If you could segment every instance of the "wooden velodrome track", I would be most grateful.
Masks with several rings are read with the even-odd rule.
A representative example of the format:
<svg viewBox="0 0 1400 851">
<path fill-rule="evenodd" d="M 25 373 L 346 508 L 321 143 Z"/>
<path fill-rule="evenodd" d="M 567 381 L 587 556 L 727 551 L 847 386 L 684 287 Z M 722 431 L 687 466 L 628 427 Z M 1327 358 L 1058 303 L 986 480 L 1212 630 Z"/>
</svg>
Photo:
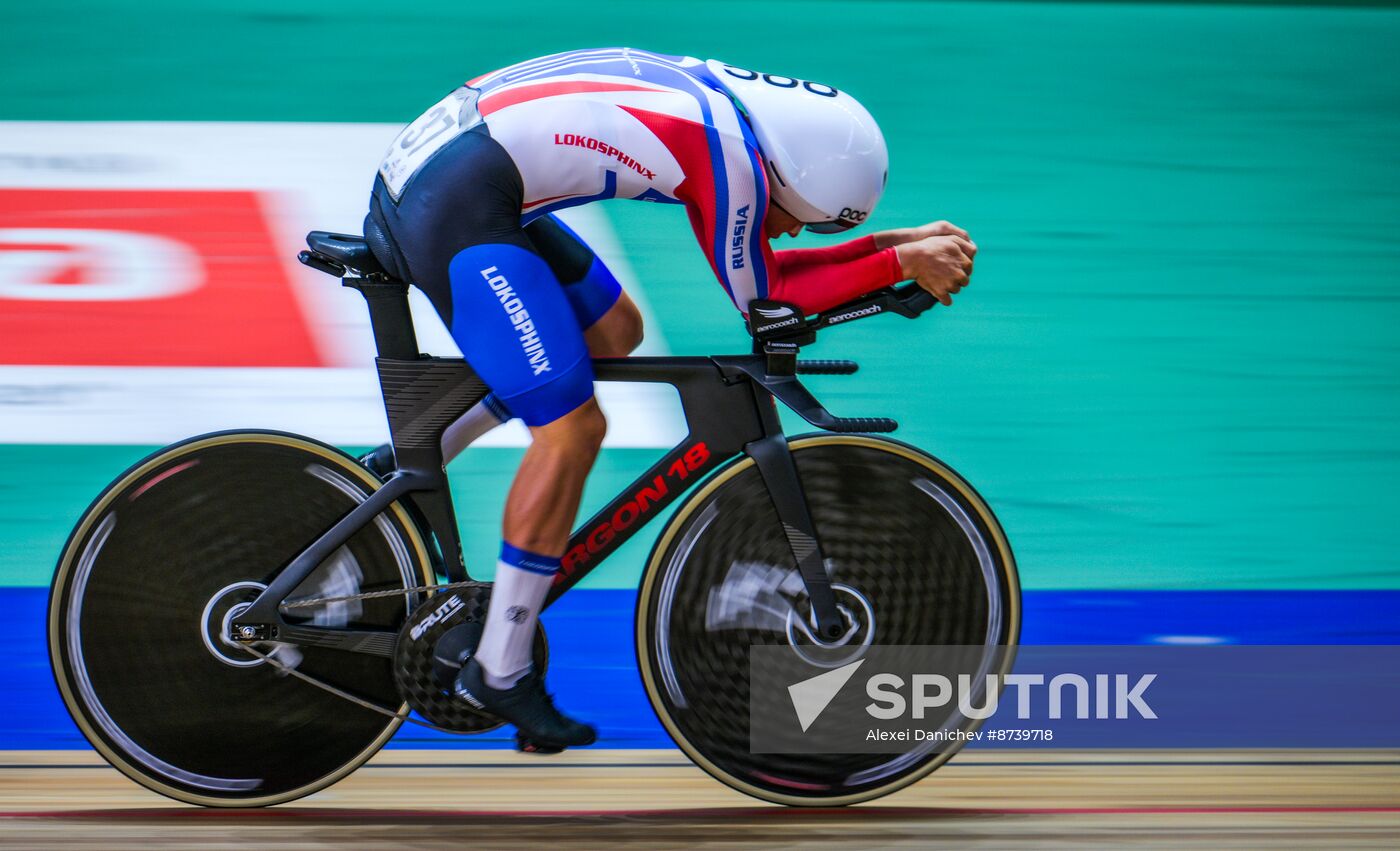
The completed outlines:
<svg viewBox="0 0 1400 851">
<path fill-rule="evenodd" d="M 299 802 L 265 810 L 205 810 L 168 801 L 130 782 L 90 752 L 0 751 L 0 846 L 19 848 L 152 848 L 246 849 L 399 847 L 428 848 L 600 847 L 917 847 L 939 842 L 958 847 L 1183 847 L 1400 847 L 1400 751 L 976 751 L 962 754 L 920 784 L 875 803 L 839 810 L 794 810 L 760 804 L 728 790 L 688 764 L 676 750 L 576 751 L 553 758 L 499 751 L 387 750 L 340 784 Z"/>
</svg>

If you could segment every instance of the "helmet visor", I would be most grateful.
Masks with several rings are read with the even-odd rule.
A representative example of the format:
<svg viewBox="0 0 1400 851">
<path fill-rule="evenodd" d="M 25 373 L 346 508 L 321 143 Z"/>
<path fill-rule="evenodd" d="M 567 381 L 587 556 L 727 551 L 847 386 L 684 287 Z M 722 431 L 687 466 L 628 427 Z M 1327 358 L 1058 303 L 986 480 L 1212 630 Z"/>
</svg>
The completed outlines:
<svg viewBox="0 0 1400 851">
<path fill-rule="evenodd" d="M 805 229 L 811 233 L 820 234 L 833 234 L 842 232 L 855 226 L 855 223 L 839 220 L 834 221 L 811 223 L 805 224 Z"/>
</svg>

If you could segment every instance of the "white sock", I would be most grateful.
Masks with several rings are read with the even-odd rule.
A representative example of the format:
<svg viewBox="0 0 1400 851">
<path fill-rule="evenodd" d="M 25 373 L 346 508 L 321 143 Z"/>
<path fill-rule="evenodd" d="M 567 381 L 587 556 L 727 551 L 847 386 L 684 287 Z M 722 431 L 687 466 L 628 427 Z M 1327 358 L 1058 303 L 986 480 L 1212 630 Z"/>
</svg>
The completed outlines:
<svg viewBox="0 0 1400 851">
<path fill-rule="evenodd" d="M 486 685 L 496 690 L 513 687 L 531 668 L 533 643 L 539 611 L 559 568 L 559 559 L 541 556 L 521 550 L 503 542 L 502 555 L 492 589 L 485 627 L 475 657 L 482 668 Z"/>
<path fill-rule="evenodd" d="M 503 423 L 510 418 L 509 412 L 492 393 L 471 408 L 449 426 L 443 436 L 441 444 L 445 463 L 449 462 L 458 455 L 469 445 L 480 437 Z"/>
</svg>

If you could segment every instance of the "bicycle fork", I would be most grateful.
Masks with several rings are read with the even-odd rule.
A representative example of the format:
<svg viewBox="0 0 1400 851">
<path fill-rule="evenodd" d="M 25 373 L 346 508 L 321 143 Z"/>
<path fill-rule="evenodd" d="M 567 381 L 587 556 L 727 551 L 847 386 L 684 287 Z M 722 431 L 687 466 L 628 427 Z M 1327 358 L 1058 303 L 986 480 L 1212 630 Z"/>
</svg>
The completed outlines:
<svg viewBox="0 0 1400 851">
<path fill-rule="evenodd" d="M 761 383 L 755 381 L 753 386 L 765 436 L 745 445 L 744 450 L 754 461 L 769 493 L 809 598 L 818 637 L 833 642 L 846 632 L 846 625 L 836 603 L 820 542 L 787 440 L 782 428 L 774 397 Z"/>
</svg>

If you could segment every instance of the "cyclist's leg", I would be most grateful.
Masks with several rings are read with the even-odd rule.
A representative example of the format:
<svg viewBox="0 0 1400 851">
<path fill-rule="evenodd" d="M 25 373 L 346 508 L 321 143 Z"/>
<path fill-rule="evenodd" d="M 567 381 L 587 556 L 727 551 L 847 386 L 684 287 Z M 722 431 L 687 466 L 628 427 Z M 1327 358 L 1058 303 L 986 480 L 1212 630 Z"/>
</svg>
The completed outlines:
<svg viewBox="0 0 1400 851">
<path fill-rule="evenodd" d="M 606 265 L 578 234 L 557 216 L 551 214 L 537 219 L 525 227 L 526 233 L 562 284 L 584 334 L 592 357 L 624 357 L 637 348 L 642 338 L 642 317 L 635 304 Z"/>
<path fill-rule="evenodd" d="M 596 358 L 624 357 L 632 353 L 641 343 L 643 331 L 642 315 L 633 300 L 623 291 L 617 302 L 595 323 L 585 330 L 585 339 L 592 356 Z"/>
<path fill-rule="evenodd" d="M 530 240 L 563 287 L 578 324 L 582 328 L 591 357 L 623 357 L 635 350 L 642 338 L 642 318 L 640 312 L 606 265 L 577 233 L 552 214 L 538 219 L 523 228 Z M 445 461 L 450 461 L 476 440 L 514 416 L 494 393 L 449 426 L 442 440 Z"/>
<path fill-rule="evenodd" d="M 606 424 L 593 398 L 591 362 L 583 334 L 562 286 L 519 223 L 524 188 L 518 170 L 504 149 L 484 131 L 463 134 L 426 164 L 396 205 L 378 182 L 372 215 L 381 219 L 401 254 L 412 280 L 428 295 L 469 362 L 506 408 L 525 422 L 534 437 L 518 472 L 505 513 L 503 551 L 478 657 L 492 688 L 504 688 L 527 671 L 538 610 L 565 547 L 586 475 L 593 462 Z"/>
<path fill-rule="evenodd" d="M 494 393 L 490 393 L 480 402 L 471 408 L 449 426 L 444 433 L 441 444 L 445 463 L 452 461 L 480 437 L 513 418 L 513 414 L 500 401 Z"/>
<path fill-rule="evenodd" d="M 606 424 L 593 396 L 591 360 L 583 337 L 559 283 L 539 255 L 510 243 L 491 243 L 468 247 L 455 256 L 450 266 L 454 320 L 451 330 L 464 355 L 506 408 L 526 422 L 533 438 L 513 483 L 504 514 L 502 558 L 477 659 L 487 674 L 487 686 L 506 689 L 528 670 L 536 616 L 567 542 L 586 476 L 596 456 Z"/>
</svg>

